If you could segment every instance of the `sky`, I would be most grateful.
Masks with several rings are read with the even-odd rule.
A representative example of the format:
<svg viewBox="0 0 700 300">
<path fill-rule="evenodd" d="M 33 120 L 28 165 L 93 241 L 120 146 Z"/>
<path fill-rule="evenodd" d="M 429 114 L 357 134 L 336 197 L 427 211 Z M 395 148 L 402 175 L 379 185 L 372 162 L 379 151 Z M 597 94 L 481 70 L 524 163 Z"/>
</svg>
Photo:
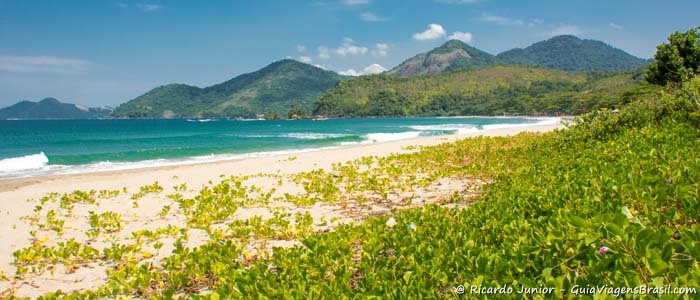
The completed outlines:
<svg viewBox="0 0 700 300">
<path fill-rule="evenodd" d="M 44 0 L 0 0 L 0 108 L 23 100 L 38 101 L 47 97 L 88 106 L 116 106 L 141 95 L 153 88 L 170 83 L 182 83 L 203 87 L 222 82 L 239 75 L 257 70 L 275 61 L 290 58 L 348 75 L 360 75 L 390 69 L 412 56 L 439 46 L 450 39 L 458 39 L 494 55 L 516 47 L 522 48 L 557 35 L 572 34 L 587 39 L 600 40 L 641 58 L 652 58 L 657 45 L 664 42 L 670 33 L 699 26 L 700 1 L 602 0 L 509 1 L 503 0 L 332 0 L 304 1 L 282 0 L 174 1 L 156 0 L 120 1 Z"/>
</svg>

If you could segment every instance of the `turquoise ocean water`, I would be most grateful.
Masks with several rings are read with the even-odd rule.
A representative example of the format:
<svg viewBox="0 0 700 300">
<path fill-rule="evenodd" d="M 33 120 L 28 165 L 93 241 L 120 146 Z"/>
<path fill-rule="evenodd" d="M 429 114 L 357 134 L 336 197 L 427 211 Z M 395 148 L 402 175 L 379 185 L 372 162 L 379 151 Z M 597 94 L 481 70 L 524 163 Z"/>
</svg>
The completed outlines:
<svg viewBox="0 0 700 300">
<path fill-rule="evenodd" d="M 443 135 L 536 124 L 556 124 L 560 121 L 555 118 L 496 118 L 465 117 L 461 118 L 404 118 L 295 120 L 138 120 L 0 120 L 0 178 L 11 178 L 58 174 L 87 172 L 216 161 L 304 151 L 333 147 L 347 147 L 368 143 L 377 143 L 428 136 Z"/>
</svg>

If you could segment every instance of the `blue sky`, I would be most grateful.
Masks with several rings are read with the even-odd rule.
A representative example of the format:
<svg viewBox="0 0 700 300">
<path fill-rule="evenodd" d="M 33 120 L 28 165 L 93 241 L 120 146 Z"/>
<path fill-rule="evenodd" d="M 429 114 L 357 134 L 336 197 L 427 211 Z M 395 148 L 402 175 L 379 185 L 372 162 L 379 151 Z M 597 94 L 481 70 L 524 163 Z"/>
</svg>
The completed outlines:
<svg viewBox="0 0 700 300">
<path fill-rule="evenodd" d="M 600 40 L 640 57 L 651 58 L 655 51 L 655 46 L 665 41 L 670 32 L 698 26 L 700 1 L 593 0 L 521 1 L 489 0 L 341 0 L 297 1 L 288 0 L 228 1 L 96 1 L 68 0 L 60 1 L 0 0 L 0 108 L 22 100 L 37 100 L 53 96 L 62 101 L 93 106 L 106 105 L 115 106 L 134 98 L 157 86 L 170 83 L 183 83 L 204 87 L 259 69 L 276 60 L 292 58 L 339 72 L 357 74 L 380 70 L 377 65 L 390 69 L 406 59 L 440 45 L 450 38 L 459 38 L 480 49 L 495 54 L 516 47 L 524 47 L 558 34 L 573 34 L 583 38 Z"/>
</svg>

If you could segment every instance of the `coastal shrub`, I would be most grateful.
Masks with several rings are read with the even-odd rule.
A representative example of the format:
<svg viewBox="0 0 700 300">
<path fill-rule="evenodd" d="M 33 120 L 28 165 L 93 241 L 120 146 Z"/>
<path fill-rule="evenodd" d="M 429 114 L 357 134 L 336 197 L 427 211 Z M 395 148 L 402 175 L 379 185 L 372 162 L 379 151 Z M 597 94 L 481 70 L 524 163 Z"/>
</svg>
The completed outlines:
<svg viewBox="0 0 700 300">
<path fill-rule="evenodd" d="M 119 260 L 104 286 L 91 291 L 47 294 L 44 298 L 109 298 L 130 297 L 164 299 L 179 297 L 198 299 L 267 299 L 380 298 L 398 299 L 477 298 L 573 298 L 577 297 L 608 298 L 619 296 L 615 290 L 604 290 L 602 295 L 593 295 L 584 289 L 589 286 L 628 287 L 646 286 L 656 292 L 671 288 L 700 288 L 700 162 L 696 149 L 700 149 L 699 102 L 700 80 L 696 78 L 674 91 L 660 91 L 657 97 L 640 97 L 618 112 L 600 111 L 584 115 L 565 130 L 542 135 L 529 133 L 511 137 L 466 139 L 381 158 L 366 158 L 333 166 L 331 171 L 312 171 L 293 177 L 304 190 L 300 201 L 350 201 L 347 195 L 378 194 L 429 184 L 440 178 L 473 178 L 485 181 L 477 201 L 465 208 L 450 208 L 435 204 L 394 212 L 389 216 L 368 217 L 361 223 L 339 225 L 330 233 L 310 233 L 313 220 L 308 214 L 296 214 L 293 228 L 288 213 L 278 209 L 269 221 L 258 218 L 230 222 L 224 231 L 214 226 L 230 219 L 250 191 L 237 177 L 203 189 L 194 198 L 175 197 L 190 225 L 207 230 L 211 239 L 200 247 L 185 247 L 186 233 L 181 230 L 170 256 L 156 264 L 142 262 L 147 256 L 138 245 L 116 245 L 100 254 L 84 246 L 62 246 L 71 250 L 60 256 L 69 264 L 101 256 Z M 241 241 L 253 237 L 300 238 L 301 245 L 290 248 L 275 248 L 271 256 L 252 255 Z M 14 254 L 21 272 L 45 263 L 58 252 L 39 243 Z M 513 294 L 472 294 L 471 287 L 482 289 L 513 288 Z M 653 298 L 695 298 L 696 294 L 676 295 L 648 295 Z M 139 232 L 137 240 L 147 240 L 156 233 Z M 450 196 L 452 203 L 472 200 Z M 166 236 L 178 229 L 163 230 Z"/>
<path fill-rule="evenodd" d="M 101 214 L 97 214 L 92 211 L 89 211 L 88 222 L 91 228 L 87 233 L 89 235 L 87 236 L 96 237 L 100 232 L 105 233 L 113 233 L 121 230 L 122 228 L 121 216 L 119 213 L 111 212 L 106 212 Z"/>
<path fill-rule="evenodd" d="M 487 156 L 488 162 L 507 161 L 509 167 L 495 170 L 477 162 L 463 169 L 467 173 L 485 171 L 495 176 L 494 183 L 488 186 L 479 203 L 461 211 L 434 206 L 401 212 L 396 215 L 396 225 L 389 227 L 385 218 L 370 219 L 358 226 L 342 226 L 332 233 L 311 236 L 303 241 L 305 247 L 278 250 L 272 259 L 259 261 L 231 286 L 227 285 L 224 295 L 236 298 L 255 298 L 262 293 L 269 297 L 315 298 L 327 296 L 404 298 L 408 297 L 437 298 L 454 293 L 459 285 L 497 288 L 507 285 L 519 290 L 524 288 L 553 287 L 556 297 L 575 296 L 576 286 L 645 286 L 662 289 L 666 286 L 698 288 L 700 281 L 698 221 L 699 217 L 700 163 L 694 149 L 700 149 L 700 133 L 693 115 L 697 114 L 698 104 L 692 101 L 698 87 L 697 80 L 678 93 L 668 93 L 652 102 L 639 103 L 619 114 L 599 113 L 586 116 L 568 130 L 536 139 L 524 135 L 511 139 L 488 139 L 485 147 L 478 147 L 478 139 L 430 148 L 412 158 L 422 157 L 426 152 L 435 157 L 460 155 Z M 508 298 L 519 298 L 517 294 L 498 296 Z M 563 141 L 570 143 L 569 147 L 558 147 Z M 639 111 L 649 111 L 646 115 L 634 116 Z M 469 298 L 489 296 L 471 294 Z"/>
<path fill-rule="evenodd" d="M 137 200 L 142 198 L 146 195 L 152 193 L 159 193 L 163 191 L 163 187 L 156 182 L 152 183 L 154 184 L 149 185 L 141 186 L 138 193 L 131 195 L 131 199 L 136 201 Z"/>
</svg>

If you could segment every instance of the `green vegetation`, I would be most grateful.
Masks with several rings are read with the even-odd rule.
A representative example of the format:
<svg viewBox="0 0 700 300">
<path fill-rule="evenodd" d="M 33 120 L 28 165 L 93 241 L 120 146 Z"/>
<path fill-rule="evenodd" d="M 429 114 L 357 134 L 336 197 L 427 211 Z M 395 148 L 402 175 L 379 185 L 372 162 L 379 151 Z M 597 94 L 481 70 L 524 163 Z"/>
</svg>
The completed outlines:
<svg viewBox="0 0 700 300">
<path fill-rule="evenodd" d="M 677 31 L 671 34 L 668 38 L 668 42 L 657 46 L 657 51 L 654 57 L 655 61 L 650 66 L 645 78 L 649 83 L 661 85 L 665 85 L 669 83 L 676 85 L 691 78 L 696 75 L 700 74 L 700 26 L 689 30 L 683 33 Z"/>
<path fill-rule="evenodd" d="M 630 88 L 629 80 L 638 81 L 638 71 L 632 71 L 649 63 L 599 41 L 583 40 L 573 36 L 558 36 L 522 49 L 514 49 L 494 56 L 456 40 L 451 40 L 432 50 L 409 59 L 385 74 L 352 80 L 349 84 L 343 82 L 343 76 L 292 60 L 277 61 L 258 71 L 241 75 L 223 83 L 204 88 L 180 84 L 170 84 L 156 88 L 116 108 L 112 116 L 121 118 L 255 118 L 261 115 L 268 119 L 289 118 L 309 118 L 309 113 L 342 116 L 369 116 L 497 115 L 506 113 L 531 114 L 579 114 L 603 107 L 619 105 L 620 93 Z M 548 70 L 534 69 L 525 83 L 516 76 L 527 68 L 498 66 L 500 64 L 526 65 L 566 71 L 597 71 L 589 74 L 569 74 Z M 485 78 L 478 77 L 492 67 L 505 74 L 500 78 L 487 74 Z M 595 89 L 598 82 L 607 80 L 608 89 Z M 432 76 L 406 80 L 388 75 L 400 77 Z M 474 69 L 472 76 L 465 78 L 466 69 Z M 604 73 L 600 71 L 625 71 L 621 74 Z M 465 86 L 458 86 L 463 80 L 469 80 Z M 451 82 L 442 84 L 443 79 Z M 378 84 L 382 89 L 376 90 Z"/>
<path fill-rule="evenodd" d="M 48 248 L 39 240 L 31 247 L 16 251 L 17 276 L 44 271 L 53 263 L 63 263 L 73 270 L 82 264 L 105 259 L 116 267 L 108 270 L 109 280 L 100 289 L 66 294 L 59 291 L 45 295 L 44 300 L 63 297 L 96 298 L 127 296 L 161 299 L 183 296 L 197 299 L 320 298 L 384 298 L 459 298 L 457 286 L 511 287 L 553 287 L 554 298 L 575 297 L 572 287 L 592 285 L 700 288 L 700 206 L 700 161 L 695 150 L 700 147 L 700 77 L 676 90 L 632 96 L 631 103 L 616 113 L 601 110 L 581 116 L 568 129 L 543 135 L 523 134 L 509 138 L 475 138 L 423 148 L 419 151 L 379 158 L 368 157 L 333 166 L 331 171 L 317 170 L 298 174 L 290 179 L 303 185 L 306 202 L 358 203 L 372 199 L 378 203 L 400 193 L 415 191 L 442 178 L 466 178 L 487 181 L 476 198 L 455 194 L 448 199 L 453 205 L 473 203 L 465 208 L 435 204 L 368 218 L 361 223 L 341 225 L 330 233 L 310 233 L 311 218 L 297 213 L 292 224 L 289 214 L 277 208 L 266 222 L 258 217 L 217 227 L 248 201 L 250 191 L 263 192 L 241 184 L 242 178 L 231 177 L 214 186 L 203 188 L 196 197 L 177 201 L 190 224 L 209 231 L 210 241 L 196 248 L 184 247 L 186 233 L 176 228 L 139 232 L 136 245 L 114 245 L 101 251 L 71 240 Z M 290 248 L 276 248 L 272 255 L 256 255 L 245 249 L 250 238 L 301 238 L 301 245 Z M 157 264 L 142 262 L 153 257 L 142 242 L 154 242 L 158 235 L 171 236 L 178 235 L 172 253 Z M 484 295 L 468 294 L 466 298 L 488 298 Z M 513 294 L 502 298 L 518 298 L 523 295 Z"/>
<path fill-rule="evenodd" d="M 611 108 L 623 105 L 630 100 L 624 93 L 651 93 L 655 88 L 642 86 L 642 69 L 624 73 L 601 72 L 571 73 L 535 67 L 515 66 L 492 66 L 469 70 L 462 70 L 430 76 L 423 76 L 403 78 L 385 75 L 365 76 L 342 82 L 322 96 L 315 104 L 313 113 L 336 116 L 429 116 L 521 114 L 532 115 L 579 114 L 602 108 Z"/>
<path fill-rule="evenodd" d="M 529 46 L 523 49 L 517 48 L 500 53 L 496 57 L 501 63 L 538 66 L 554 69 L 577 72 L 582 71 L 629 71 L 647 65 L 648 61 L 638 58 L 604 43 L 600 41 L 580 39 L 570 35 L 560 35 Z"/>
<path fill-rule="evenodd" d="M 218 117 L 235 118 L 233 117 L 254 118 L 258 114 L 286 116 L 291 112 L 303 116 L 310 110 L 313 102 L 324 92 L 332 87 L 343 78 L 336 73 L 292 60 L 284 60 L 273 63 L 258 71 L 241 75 L 222 83 L 205 88 L 201 88 L 180 84 L 173 84 L 162 86 L 117 107 L 112 115 L 121 118 L 190 118 L 201 117 L 205 118 Z"/>
<path fill-rule="evenodd" d="M 88 216 L 89 222 L 88 222 L 91 228 L 86 234 L 91 238 L 95 238 L 101 233 L 112 233 L 120 231 L 122 228 L 121 215 L 117 213 L 111 212 L 106 212 L 101 214 L 97 214 L 92 211 L 90 211 Z"/>
<path fill-rule="evenodd" d="M 388 74 L 402 76 L 432 75 L 461 69 L 506 64 L 518 65 L 537 66 L 558 70 L 575 72 L 588 71 L 630 71 L 646 65 L 648 61 L 636 57 L 599 41 L 591 40 L 583 40 L 571 35 L 561 35 L 529 46 L 523 49 L 517 48 L 503 52 L 495 56 L 477 49 L 457 40 L 451 40 L 429 52 L 420 54 L 405 61 L 395 68 L 389 71 Z"/>
<path fill-rule="evenodd" d="M 38 102 L 22 101 L 8 107 L 0 109 L 0 120 L 3 119 L 93 119 L 106 117 L 113 111 L 109 108 L 89 108 L 67 103 L 63 103 L 54 98 L 46 98 Z"/>
</svg>

